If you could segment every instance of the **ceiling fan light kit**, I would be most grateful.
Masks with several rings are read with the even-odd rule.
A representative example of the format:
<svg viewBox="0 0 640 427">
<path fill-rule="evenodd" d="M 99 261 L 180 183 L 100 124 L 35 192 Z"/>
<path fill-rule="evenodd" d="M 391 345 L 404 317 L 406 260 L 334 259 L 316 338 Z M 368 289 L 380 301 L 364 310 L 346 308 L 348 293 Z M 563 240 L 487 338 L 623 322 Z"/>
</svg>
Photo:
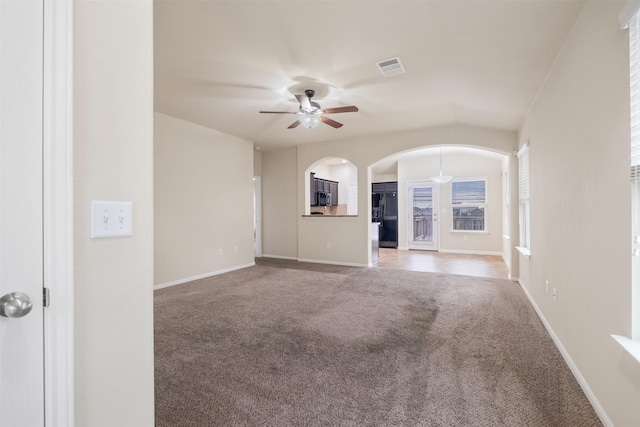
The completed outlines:
<svg viewBox="0 0 640 427">
<path fill-rule="evenodd" d="M 342 127 L 343 124 L 327 117 L 326 114 L 330 114 L 350 112 L 358 112 L 357 106 L 351 106 L 323 109 L 318 103 L 311 101 L 316 92 L 311 89 L 306 89 L 304 95 L 295 95 L 300 105 L 298 112 L 266 111 L 260 111 L 260 113 L 289 114 L 296 114 L 300 117 L 286 129 L 292 129 L 301 124 L 310 129 L 315 127 L 322 122 L 336 129 Z"/>
<path fill-rule="evenodd" d="M 315 127 L 321 122 L 321 118 L 319 114 L 311 113 L 303 113 L 305 114 L 301 114 L 301 117 L 297 120 L 299 121 L 306 127 L 310 129 L 314 128 Z"/>
</svg>

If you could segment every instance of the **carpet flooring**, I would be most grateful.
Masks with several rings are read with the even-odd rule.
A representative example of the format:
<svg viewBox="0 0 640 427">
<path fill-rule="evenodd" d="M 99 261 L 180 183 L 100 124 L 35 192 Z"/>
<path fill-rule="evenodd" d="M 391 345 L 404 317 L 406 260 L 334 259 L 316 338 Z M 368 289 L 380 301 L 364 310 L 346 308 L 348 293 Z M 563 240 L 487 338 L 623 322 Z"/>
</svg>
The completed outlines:
<svg viewBox="0 0 640 427">
<path fill-rule="evenodd" d="M 262 259 L 253 267 L 165 289 L 155 291 L 155 348 L 156 426 L 577 426 L 598 426 L 602 425 L 519 286 L 507 280 L 397 270 L 356 268 Z"/>
</svg>

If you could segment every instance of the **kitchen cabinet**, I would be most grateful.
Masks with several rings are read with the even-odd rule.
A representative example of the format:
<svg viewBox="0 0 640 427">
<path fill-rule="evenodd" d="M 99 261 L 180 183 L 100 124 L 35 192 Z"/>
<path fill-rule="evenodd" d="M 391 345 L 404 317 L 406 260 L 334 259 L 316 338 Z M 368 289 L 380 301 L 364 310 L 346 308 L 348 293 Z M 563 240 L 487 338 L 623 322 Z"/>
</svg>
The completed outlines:
<svg viewBox="0 0 640 427">
<path fill-rule="evenodd" d="M 310 175 L 310 194 L 309 198 L 310 206 L 319 206 L 319 200 L 318 193 L 325 193 L 330 195 L 330 206 L 337 206 L 339 194 L 338 193 L 339 182 L 315 177 L 315 173 L 311 172 Z"/>
<path fill-rule="evenodd" d="M 330 186 L 330 190 L 329 191 L 331 196 L 330 198 L 331 202 L 331 206 L 337 206 L 338 204 L 338 182 L 333 181 L 329 181 Z"/>
<path fill-rule="evenodd" d="M 310 189 L 309 194 L 310 200 L 310 206 L 317 206 L 317 180 L 315 177 L 315 173 L 311 172 L 310 175 Z"/>
</svg>

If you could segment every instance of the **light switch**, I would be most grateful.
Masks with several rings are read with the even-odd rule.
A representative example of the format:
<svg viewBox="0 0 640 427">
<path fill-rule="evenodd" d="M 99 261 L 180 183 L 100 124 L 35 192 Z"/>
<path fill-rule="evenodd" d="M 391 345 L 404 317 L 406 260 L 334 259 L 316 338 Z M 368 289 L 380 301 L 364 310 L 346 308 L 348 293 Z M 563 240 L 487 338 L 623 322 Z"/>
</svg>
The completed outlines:
<svg viewBox="0 0 640 427">
<path fill-rule="evenodd" d="M 92 213 L 91 238 L 133 236 L 132 222 L 133 223 L 133 202 L 105 201 L 92 201 Z"/>
</svg>

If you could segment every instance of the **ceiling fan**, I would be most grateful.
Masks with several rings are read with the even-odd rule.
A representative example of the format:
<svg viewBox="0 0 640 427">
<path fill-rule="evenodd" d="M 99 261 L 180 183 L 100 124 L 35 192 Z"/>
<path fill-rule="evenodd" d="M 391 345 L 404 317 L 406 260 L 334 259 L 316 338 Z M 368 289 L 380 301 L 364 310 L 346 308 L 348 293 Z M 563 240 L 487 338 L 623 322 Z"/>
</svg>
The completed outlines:
<svg viewBox="0 0 640 427">
<path fill-rule="evenodd" d="M 292 129 L 302 124 L 310 128 L 317 126 L 320 122 L 324 123 L 335 128 L 341 128 L 343 124 L 329 118 L 324 115 L 329 114 L 352 112 L 358 112 L 357 106 L 349 106 L 333 108 L 322 109 L 318 103 L 311 101 L 316 92 L 311 89 L 306 89 L 304 95 L 295 95 L 300 105 L 298 112 L 272 111 L 260 111 L 260 113 L 285 114 L 296 114 L 300 117 L 286 129 Z"/>
</svg>

